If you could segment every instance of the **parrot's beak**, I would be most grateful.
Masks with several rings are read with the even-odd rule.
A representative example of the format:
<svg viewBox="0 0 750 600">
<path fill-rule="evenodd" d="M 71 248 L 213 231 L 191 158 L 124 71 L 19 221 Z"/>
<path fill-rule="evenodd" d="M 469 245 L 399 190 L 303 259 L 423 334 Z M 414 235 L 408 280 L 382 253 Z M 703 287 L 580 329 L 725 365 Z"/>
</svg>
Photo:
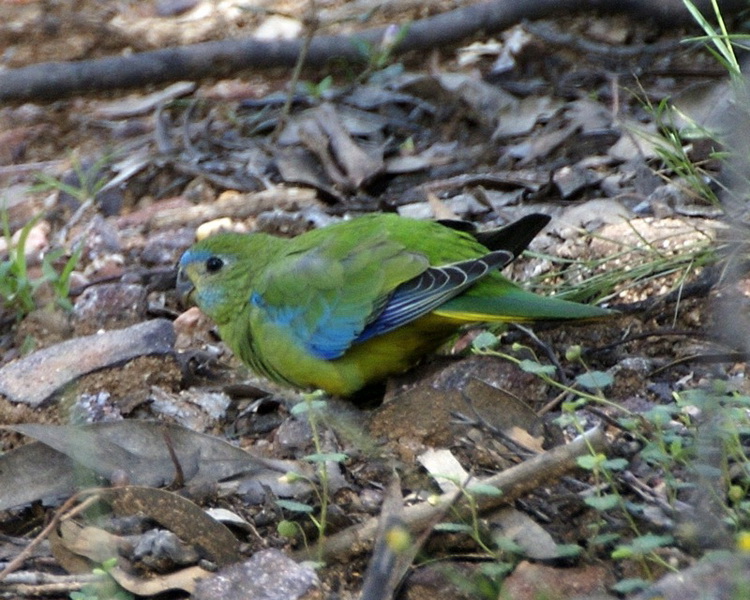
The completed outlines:
<svg viewBox="0 0 750 600">
<path fill-rule="evenodd" d="M 185 273 L 183 268 L 179 268 L 176 283 L 176 290 L 180 301 L 183 306 L 189 306 L 193 304 L 192 299 L 192 295 L 195 290 L 194 285 Z"/>
</svg>

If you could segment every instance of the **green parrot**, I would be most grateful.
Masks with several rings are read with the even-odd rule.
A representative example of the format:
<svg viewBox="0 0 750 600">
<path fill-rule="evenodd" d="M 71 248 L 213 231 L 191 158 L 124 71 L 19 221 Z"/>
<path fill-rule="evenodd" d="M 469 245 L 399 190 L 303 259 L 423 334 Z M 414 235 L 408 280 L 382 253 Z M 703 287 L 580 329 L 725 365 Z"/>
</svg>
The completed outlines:
<svg viewBox="0 0 750 600">
<path fill-rule="evenodd" d="M 465 325 L 478 322 L 574 319 L 594 319 L 613 314 L 608 310 L 526 292 L 500 274 L 499 270 L 512 261 L 550 220 L 546 215 L 532 214 L 501 229 L 480 233 L 464 222 L 417 221 L 392 214 L 371 214 L 311 231 L 289 240 L 265 234 L 218 233 L 199 242 L 185 252 L 179 263 L 177 288 L 183 300 L 192 301 L 217 324 L 220 336 L 240 359 L 255 371 L 276 382 L 303 389 L 321 389 L 333 395 L 349 396 L 366 386 L 407 370 Z"/>
</svg>

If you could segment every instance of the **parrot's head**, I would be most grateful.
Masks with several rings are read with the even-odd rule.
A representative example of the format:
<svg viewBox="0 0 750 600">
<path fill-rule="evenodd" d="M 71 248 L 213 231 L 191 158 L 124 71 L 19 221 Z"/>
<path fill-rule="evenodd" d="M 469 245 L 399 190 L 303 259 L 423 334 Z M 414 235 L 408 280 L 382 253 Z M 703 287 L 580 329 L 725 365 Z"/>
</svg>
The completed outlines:
<svg viewBox="0 0 750 600">
<path fill-rule="evenodd" d="M 186 251 L 179 260 L 176 289 L 183 304 L 195 304 L 218 324 L 228 321 L 246 300 L 251 275 L 252 257 L 247 255 L 248 235 L 223 233 L 202 240 Z"/>
</svg>

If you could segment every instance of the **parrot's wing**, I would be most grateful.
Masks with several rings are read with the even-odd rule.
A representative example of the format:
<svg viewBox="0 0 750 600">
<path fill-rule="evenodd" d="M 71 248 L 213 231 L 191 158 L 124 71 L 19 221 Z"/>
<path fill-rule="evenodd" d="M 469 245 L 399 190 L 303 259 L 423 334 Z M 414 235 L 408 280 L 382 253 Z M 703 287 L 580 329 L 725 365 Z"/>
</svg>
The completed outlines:
<svg viewBox="0 0 750 600">
<path fill-rule="evenodd" d="M 508 251 L 491 252 L 482 257 L 439 267 L 430 267 L 426 255 L 406 250 L 402 245 L 377 236 L 354 243 L 332 240 L 314 248 L 289 254 L 268 269 L 251 294 L 250 302 L 259 319 L 281 328 L 317 358 L 332 360 L 341 356 L 354 344 L 395 329 L 426 314 L 471 286 L 479 278 L 511 261 L 513 257 Z"/>
<path fill-rule="evenodd" d="M 416 277 L 398 286 L 390 296 L 382 309 L 357 337 L 355 342 L 362 342 L 373 337 L 384 334 L 431 312 L 449 300 L 460 294 L 490 272 L 502 268 L 513 260 L 514 255 L 507 251 L 495 251 L 478 258 L 437 267 L 431 267 Z"/>
<path fill-rule="evenodd" d="M 401 283 L 419 275 L 430 266 L 426 256 L 420 253 L 407 251 L 403 245 L 390 240 L 376 231 L 357 239 L 334 237 L 323 240 L 311 247 L 295 248 L 270 265 L 254 284 L 250 303 L 260 325 L 271 324 L 315 356 L 329 361 L 343 355 L 367 324 L 384 309 L 388 295 Z"/>
</svg>

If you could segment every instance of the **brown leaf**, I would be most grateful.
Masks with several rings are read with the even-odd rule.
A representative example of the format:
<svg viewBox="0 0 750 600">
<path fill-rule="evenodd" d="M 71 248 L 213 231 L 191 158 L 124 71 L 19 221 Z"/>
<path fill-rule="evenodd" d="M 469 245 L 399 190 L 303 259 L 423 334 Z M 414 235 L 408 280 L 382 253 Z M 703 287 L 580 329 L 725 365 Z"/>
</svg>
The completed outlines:
<svg viewBox="0 0 750 600">
<path fill-rule="evenodd" d="M 175 477 L 175 465 L 169 454 L 166 437 L 174 450 L 186 481 L 192 485 L 211 483 L 238 476 L 261 491 L 267 485 L 278 495 L 288 497 L 302 492 L 308 487 L 302 483 L 284 484 L 278 481 L 281 474 L 291 471 L 309 475 L 303 466 L 293 462 L 260 458 L 219 438 L 198 433 L 176 425 L 144 421 L 119 421 L 81 426 L 59 426 L 23 424 L 7 428 L 35 437 L 41 441 L 17 448 L 0 456 L 0 504 L 2 510 L 44 498 L 55 498 L 71 494 L 79 483 L 76 474 L 82 465 L 106 479 L 123 472 L 130 483 L 158 486 L 172 482 Z"/>
<path fill-rule="evenodd" d="M 206 558 L 220 566 L 233 563 L 240 559 L 239 542 L 228 528 L 211 517 L 201 508 L 183 496 L 163 490 L 134 486 L 125 486 L 104 491 L 102 495 L 118 516 L 131 516 L 136 515 L 149 518 L 171 531 L 183 540 L 188 540 L 206 554 Z"/>
<path fill-rule="evenodd" d="M 361 146 L 354 141 L 342 122 L 337 112 L 330 103 L 325 103 L 318 108 L 315 117 L 318 124 L 324 132 L 328 135 L 334 156 L 355 189 L 378 173 L 382 171 L 384 165 L 381 149 L 371 147 L 369 152 L 364 150 Z"/>
</svg>

